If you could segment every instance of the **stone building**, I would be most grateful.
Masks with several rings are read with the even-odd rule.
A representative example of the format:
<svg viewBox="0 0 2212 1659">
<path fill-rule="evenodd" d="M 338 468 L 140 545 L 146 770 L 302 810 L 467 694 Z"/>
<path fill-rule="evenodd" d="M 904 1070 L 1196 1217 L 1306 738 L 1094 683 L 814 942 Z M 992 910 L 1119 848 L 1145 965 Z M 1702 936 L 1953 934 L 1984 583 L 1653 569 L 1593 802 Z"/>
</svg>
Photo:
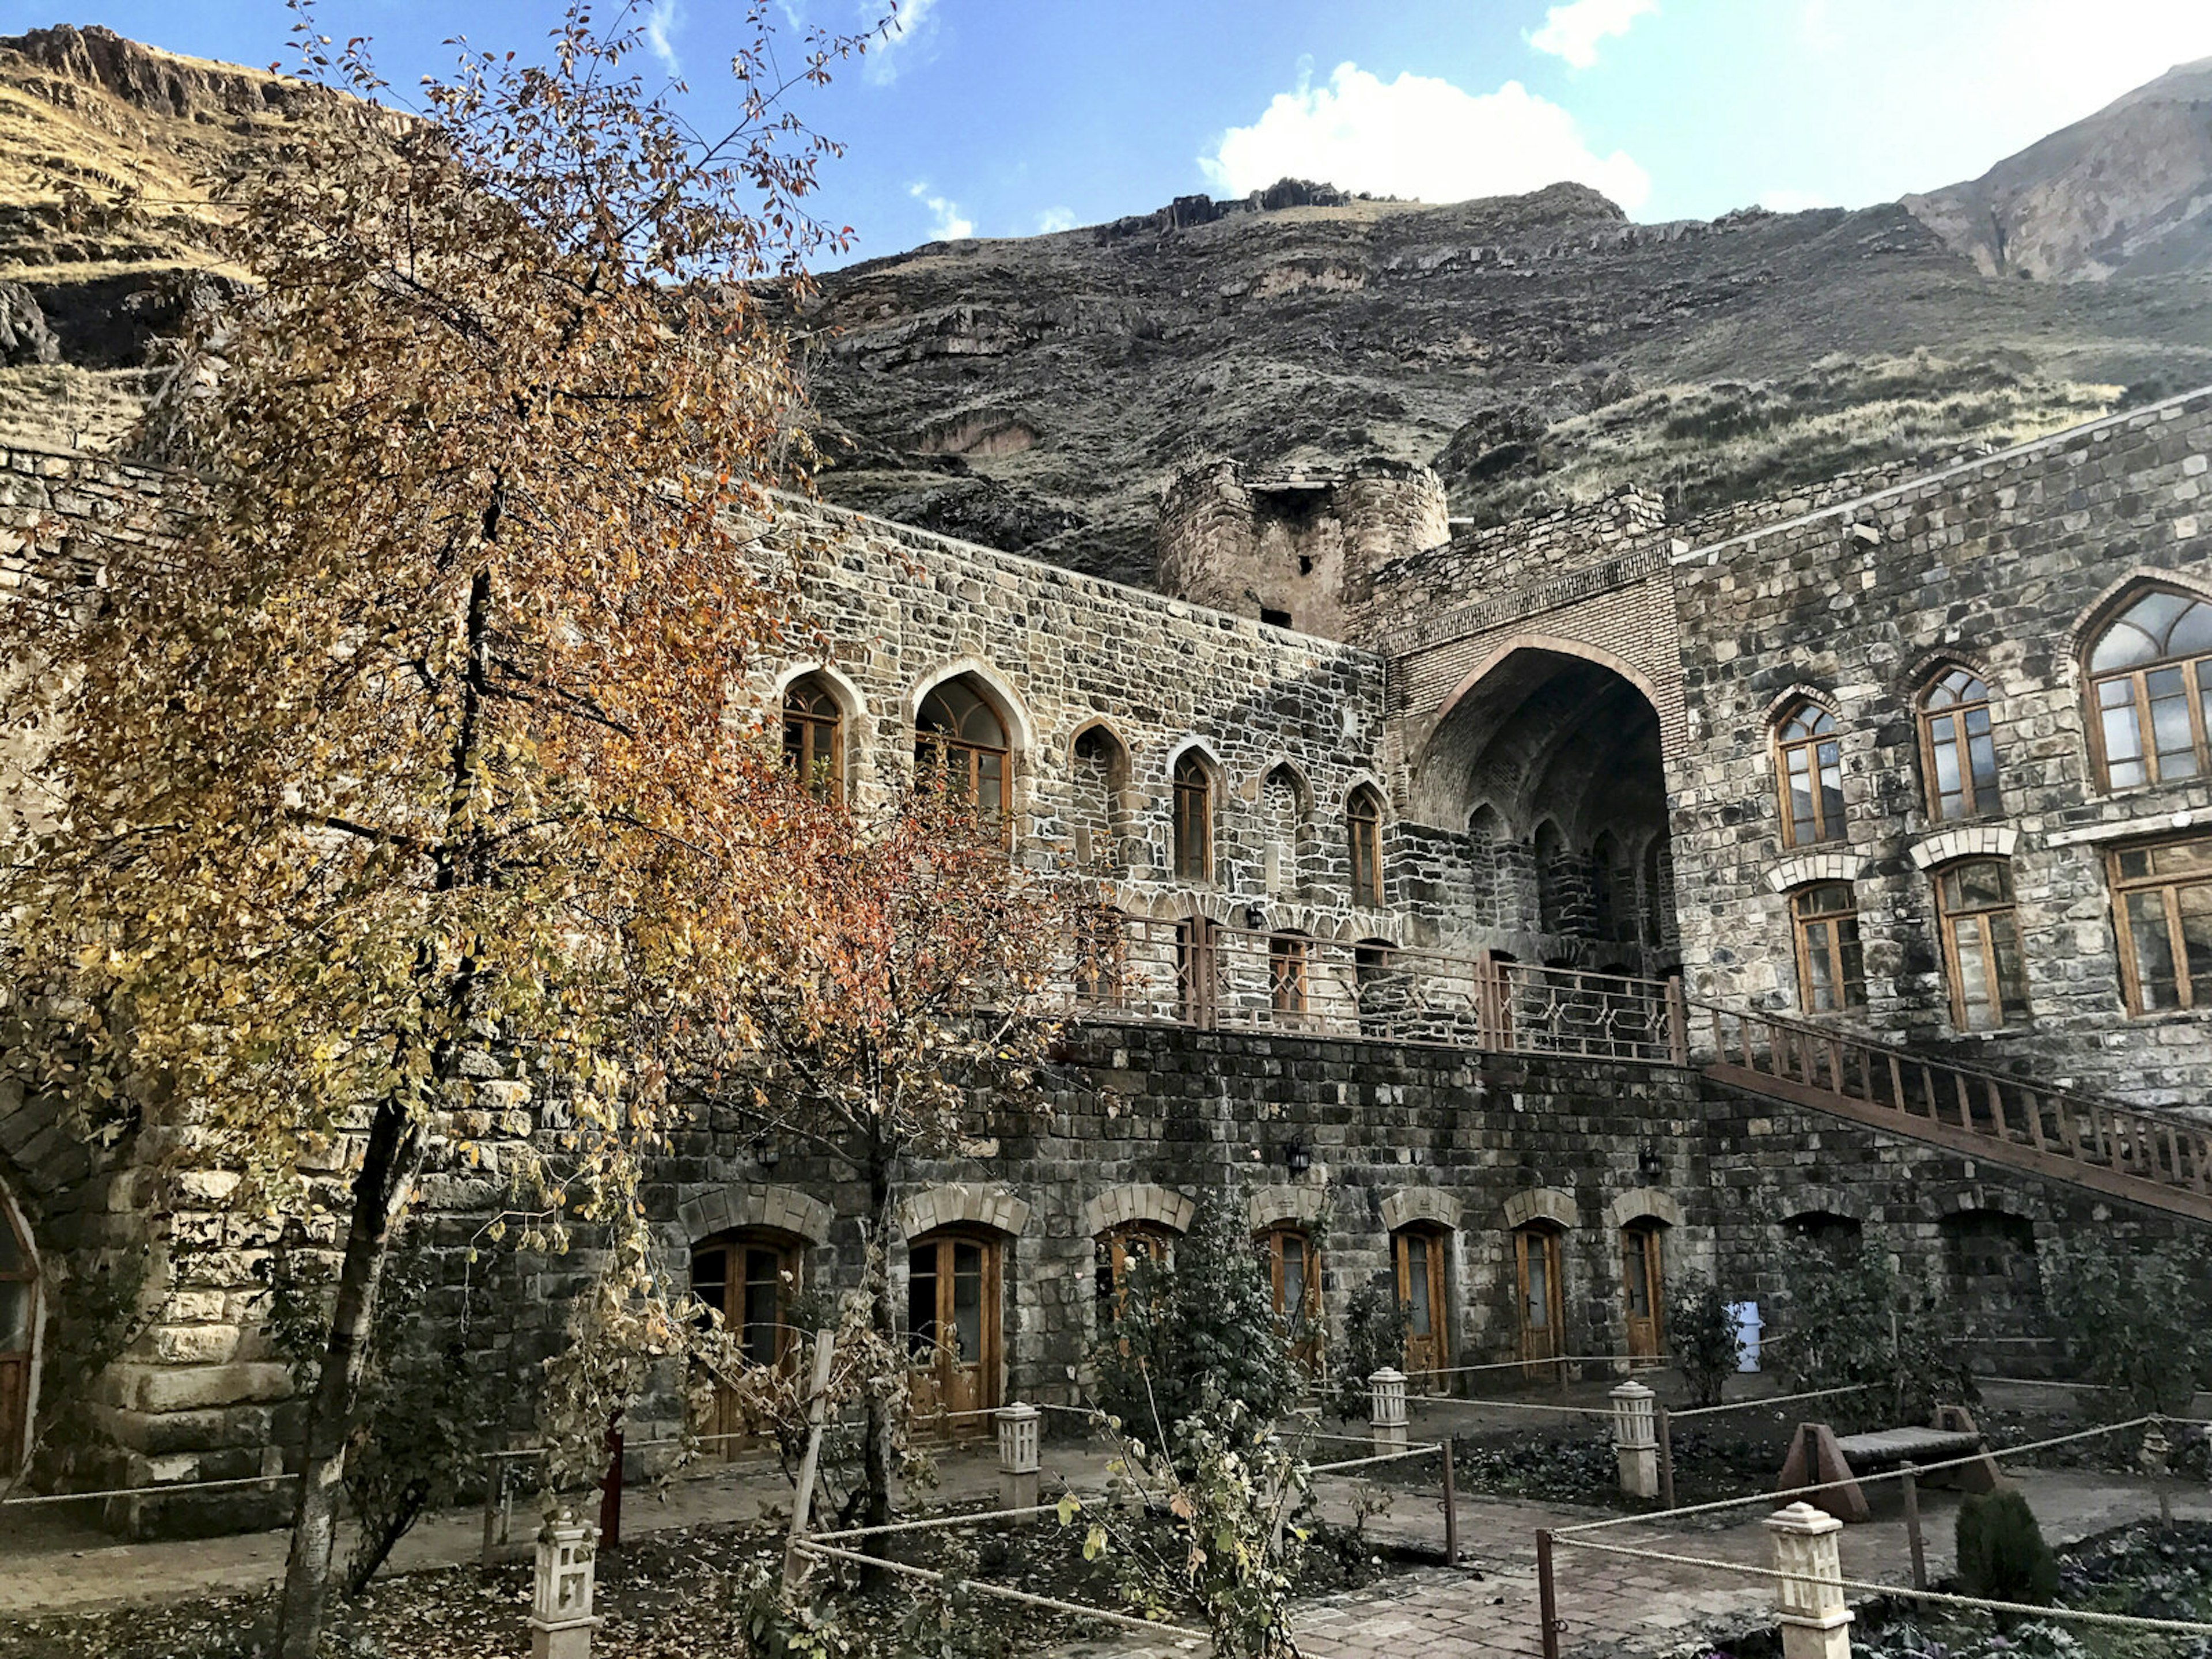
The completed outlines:
<svg viewBox="0 0 2212 1659">
<path fill-rule="evenodd" d="M 1170 1244 L 1207 1191 L 1237 1193 L 1290 1316 L 1322 1344 L 1358 1285 L 1383 1283 L 1414 1309 L 1417 1368 L 1657 1352 L 1667 1274 L 1693 1266 L 1765 1302 L 1784 1233 L 1879 1243 L 1989 1334 L 2028 1328 L 2040 1243 L 2079 1227 L 2153 1235 L 2212 1220 L 2205 1096 L 2212 1009 L 2212 580 L 2198 517 L 2212 436 L 2209 391 L 1931 471 L 1860 477 L 1685 525 L 1635 492 L 1534 522 L 1455 533 L 1431 475 L 1382 463 L 1262 478 L 1222 462 L 1188 472 L 1163 503 L 1158 592 L 1141 591 L 829 507 L 790 506 L 836 552 L 806 582 L 808 653 L 759 670 L 758 691 L 792 750 L 865 805 L 908 786 L 920 740 L 955 752 L 1021 858 L 1074 864 L 1127 921 L 1127 972 L 1081 1002 L 1051 1121 L 1012 1127 L 990 1157 L 905 1170 L 893 1268 L 925 1396 L 948 1410 L 1077 1397 L 1102 1292 L 1130 1251 Z M 145 1331 L 95 1384 L 100 1455 L 65 1472 L 141 1487 L 281 1468 L 288 1382 L 258 1325 L 251 1254 L 215 1184 L 154 1181 L 143 1148 L 87 1149 L 35 1096 L 0 1097 L 0 1466 L 29 1445 L 58 1310 L 101 1263 L 143 1262 Z M 668 1262 L 774 1354 L 783 1274 L 834 1286 L 856 1272 L 860 1199 L 848 1172 L 709 1118 L 683 1136 L 653 1187 Z M 0 473 L 0 535 L 70 538 L 92 521 L 143 528 L 161 481 L 85 457 L 16 450 Z M 551 1262 L 483 1302 L 471 1336 L 522 1373 L 556 1346 L 576 1263 Z M 150 1498 L 118 1502 L 117 1525 L 219 1525 L 221 1506 Z"/>
</svg>

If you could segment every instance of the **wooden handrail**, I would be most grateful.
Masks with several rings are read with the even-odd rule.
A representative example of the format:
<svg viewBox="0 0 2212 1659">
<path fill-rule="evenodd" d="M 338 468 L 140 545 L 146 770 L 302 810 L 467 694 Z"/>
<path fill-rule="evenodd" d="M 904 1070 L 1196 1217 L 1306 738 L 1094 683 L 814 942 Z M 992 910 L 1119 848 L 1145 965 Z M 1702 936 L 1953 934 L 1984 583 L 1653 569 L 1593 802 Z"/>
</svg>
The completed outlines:
<svg viewBox="0 0 2212 1659">
<path fill-rule="evenodd" d="M 1715 1079 L 1768 1092 L 1964 1150 L 2004 1151 L 2008 1160 L 2045 1174 L 2212 1219 L 2212 1128 L 2167 1110 L 2136 1106 L 1977 1066 L 1942 1060 L 1853 1033 L 1789 1018 L 1699 1000 L 1689 1005 L 1710 1024 Z M 1754 1041 L 1754 1027 L 1765 1032 L 1764 1045 Z"/>
</svg>

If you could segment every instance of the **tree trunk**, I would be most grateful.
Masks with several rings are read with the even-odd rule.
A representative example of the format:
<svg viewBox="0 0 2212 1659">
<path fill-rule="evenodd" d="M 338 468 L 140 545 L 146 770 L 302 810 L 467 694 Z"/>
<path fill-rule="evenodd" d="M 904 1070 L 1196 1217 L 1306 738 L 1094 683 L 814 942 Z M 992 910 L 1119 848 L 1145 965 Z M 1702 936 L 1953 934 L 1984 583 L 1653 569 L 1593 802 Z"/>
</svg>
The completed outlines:
<svg viewBox="0 0 2212 1659">
<path fill-rule="evenodd" d="M 868 1167 L 871 1206 L 879 1254 L 874 1282 L 870 1288 L 871 1324 L 895 1357 L 897 1353 L 897 1329 L 889 1271 L 889 1255 L 893 1224 L 890 1155 L 879 1141 L 871 1146 Z M 872 1386 L 865 1391 L 866 1413 L 863 1454 L 864 1526 L 888 1525 L 891 1518 L 890 1486 L 892 1441 L 895 1426 L 889 1393 Z M 884 1576 L 879 1569 L 864 1568 L 863 1584 L 880 1583 Z"/>
<path fill-rule="evenodd" d="M 278 1659 L 313 1659 L 330 1589 L 346 1446 L 367 1351 L 379 1279 L 390 1246 L 394 1217 L 405 1202 L 422 1156 L 421 1130 L 404 1103 L 388 1099 L 379 1106 L 370 1127 L 362 1165 L 355 1182 L 351 1218 L 325 1352 L 309 1407 L 278 1635 Z"/>
</svg>

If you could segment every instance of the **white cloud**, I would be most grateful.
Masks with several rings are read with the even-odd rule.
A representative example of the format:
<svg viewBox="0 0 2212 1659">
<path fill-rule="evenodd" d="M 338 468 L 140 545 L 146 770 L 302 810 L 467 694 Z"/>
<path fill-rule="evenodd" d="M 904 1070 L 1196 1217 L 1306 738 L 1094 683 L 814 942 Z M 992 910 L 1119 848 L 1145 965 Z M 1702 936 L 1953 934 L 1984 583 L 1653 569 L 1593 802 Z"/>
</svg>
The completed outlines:
<svg viewBox="0 0 2212 1659">
<path fill-rule="evenodd" d="M 1075 228 L 1078 222 L 1073 211 L 1066 207 L 1054 206 L 1039 214 L 1037 221 L 1038 230 L 1042 234 L 1064 231 Z"/>
<path fill-rule="evenodd" d="M 973 236 L 974 222 L 961 214 L 957 204 L 946 198 L 931 194 L 926 180 L 909 185 L 909 194 L 925 206 L 933 216 L 931 238 L 939 240 L 957 240 Z"/>
<path fill-rule="evenodd" d="M 872 39 L 866 60 L 865 76 L 872 83 L 882 85 L 895 80 L 905 64 L 908 48 L 916 47 L 933 38 L 937 28 L 934 13 L 938 0 L 896 0 L 896 9 Z M 882 18 L 887 8 L 885 0 L 861 0 L 861 11 L 872 22 Z"/>
<path fill-rule="evenodd" d="M 1659 0 L 1568 0 L 1568 3 L 1551 5 L 1542 25 L 1527 35 L 1528 43 L 1537 51 L 1558 56 L 1575 69 L 1588 69 L 1596 63 L 1598 43 L 1604 39 L 1626 35 L 1638 17 L 1656 13 Z"/>
<path fill-rule="evenodd" d="M 1336 68 L 1327 87 L 1279 94 L 1254 124 L 1229 130 L 1200 166 L 1216 187 L 1233 195 L 1244 195 L 1287 176 L 1330 182 L 1343 189 L 1440 202 L 1531 191 L 1566 179 L 1589 185 L 1631 210 L 1645 200 L 1650 182 L 1644 169 L 1622 151 L 1601 157 L 1587 148 L 1570 112 L 1509 81 L 1494 93 L 1474 95 L 1445 81 L 1404 73 L 1389 85 L 1347 62 Z"/>
<path fill-rule="evenodd" d="M 647 45 L 668 76 L 673 78 L 681 75 L 681 62 L 672 42 L 689 20 L 681 0 L 655 0 L 642 10 L 642 28 Z"/>
</svg>

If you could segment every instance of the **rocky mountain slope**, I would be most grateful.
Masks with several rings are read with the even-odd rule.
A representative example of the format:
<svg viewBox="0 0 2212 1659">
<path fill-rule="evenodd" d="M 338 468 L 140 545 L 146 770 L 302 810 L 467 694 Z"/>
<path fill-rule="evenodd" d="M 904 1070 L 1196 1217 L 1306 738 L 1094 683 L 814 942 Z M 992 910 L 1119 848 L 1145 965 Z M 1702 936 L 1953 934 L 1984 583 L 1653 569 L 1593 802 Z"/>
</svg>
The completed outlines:
<svg viewBox="0 0 2212 1659">
<path fill-rule="evenodd" d="M 2103 109 L 2001 161 L 1979 179 L 1905 200 L 1909 210 L 1988 276 L 2021 276 L 2038 280 L 2091 280 L 2203 269 L 2212 264 L 2212 58 L 2177 67 Z"/>
<path fill-rule="evenodd" d="M 1370 453 L 1436 464 L 1451 488 L 1454 514 L 1481 520 L 1589 498 L 1632 480 L 1666 490 L 1685 514 L 1857 466 L 2027 438 L 2127 401 L 2212 380 L 2212 256 L 2172 202 L 2211 186 L 2212 163 L 2187 146 L 2196 65 L 2002 165 L 1978 184 L 1887 207 L 1640 226 L 1583 186 L 1444 206 L 1370 201 L 1292 180 L 1247 202 L 1184 198 L 1157 212 L 1043 237 L 936 244 L 830 274 L 808 320 L 813 390 L 834 465 L 823 488 L 847 503 L 1133 580 L 1150 577 L 1152 506 L 1165 479 L 1190 458 L 1225 453 L 1255 465 L 1336 462 Z M 100 30 L 61 27 L 0 41 L 0 428 L 61 442 L 106 442 L 126 423 L 148 365 L 201 272 L 199 174 L 269 152 L 308 94 L 264 74 L 158 53 Z M 2020 206 L 2005 270 L 2070 277 L 2059 218 L 2100 227 L 2084 246 L 2110 272 L 2106 282 L 2025 281 L 1975 264 L 1972 190 Z M 125 185 L 162 210 L 128 223 L 100 208 Z"/>
</svg>

